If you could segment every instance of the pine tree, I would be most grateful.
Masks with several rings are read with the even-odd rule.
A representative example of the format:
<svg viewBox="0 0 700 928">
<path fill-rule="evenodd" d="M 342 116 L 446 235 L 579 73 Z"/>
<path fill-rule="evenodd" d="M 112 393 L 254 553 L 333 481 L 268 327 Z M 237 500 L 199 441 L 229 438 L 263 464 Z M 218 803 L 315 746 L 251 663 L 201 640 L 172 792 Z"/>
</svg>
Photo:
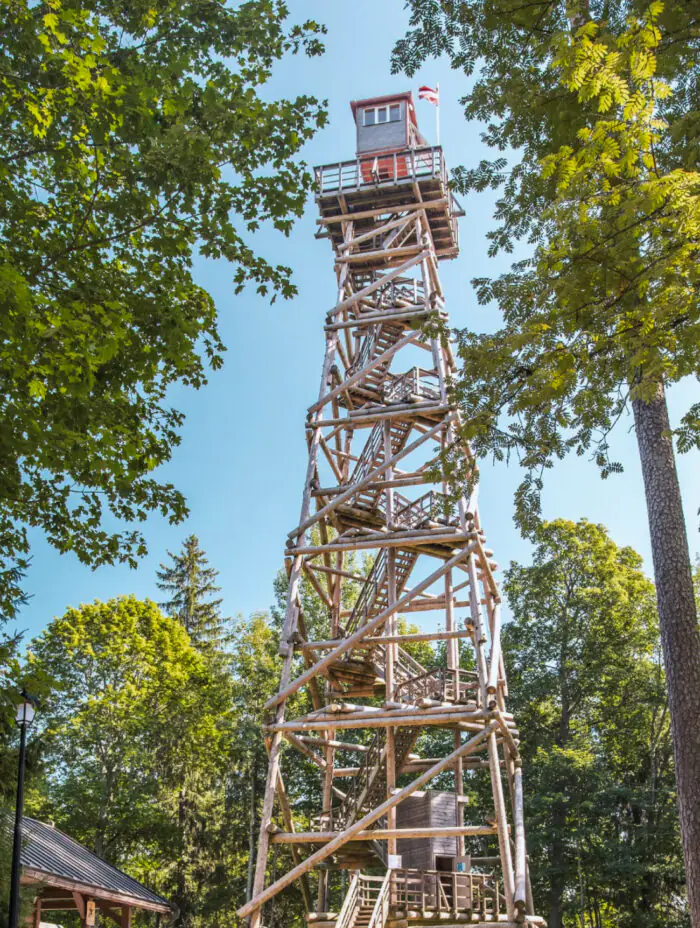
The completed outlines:
<svg viewBox="0 0 700 928">
<path fill-rule="evenodd" d="M 167 552 L 172 561 L 172 565 L 161 564 L 157 574 L 158 580 L 157 585 L 160 590 L 170 595 L 170 600 L 158 604 L 160 608 L 183 625 L 194 645 L 201 650 L 214 651 L 223 649 L 226 641 L 226 627 L 228 620 L 220 614 L 221 598 L 210 598 L 221 590 L 216 584 L 217 570 L 208 566 L 209 562 L 199 543 L 197 536 L 193 534 L 187 537 L 179 554 Z"/>
</svg>

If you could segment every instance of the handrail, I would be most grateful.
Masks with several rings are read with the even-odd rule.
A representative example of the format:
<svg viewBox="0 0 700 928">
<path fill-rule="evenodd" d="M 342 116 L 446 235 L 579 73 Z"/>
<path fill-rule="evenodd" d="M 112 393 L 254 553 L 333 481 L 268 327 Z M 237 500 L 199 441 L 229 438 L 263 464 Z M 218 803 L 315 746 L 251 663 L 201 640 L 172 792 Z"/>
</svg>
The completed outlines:
<svg viewBox="0 0 700 928">
<path fill-rule="evenodd" d="M 384 928 L 387 918 L 389 909 L 391 882 L 392 871 L 388 870 L 382 884 L 369 921 L 368 928 Z"/>
<path fill-rule="evenodd" d="M 314 169 L 317 192 L 322 195 L 341 190 L 360 189 L 364 187 L 374 187 L 387 183 L 404 182 L 424 178 L 440 178 L 447 189 L 448 179 L 441 146 L 424 147 L 407 149 L 382 155 L 372 154 L 358 157 L 351 160 L 318 166 Z"/>
<path fill-rule="evenodd" d="M 370 785 L 371 776 L 373 771 L 379 772 L 384 754 L 386 733 L 384 729 L 378 728 L 368 748 L 361 761 L 359 773 L 353 780 L 340 807 L 340 817 L 347 827 L 353 814 L 357 814 L 363 794 Z"/>
<path fill-rule="evenodd" d="M 412 528 L 418 528 L 429 520 L 435 521 L 448 512 L 452 518 L 453 512 L 453 507 L 447 495 L 435 490 L 430 490 L 414 501 L 408 499 L 400 494 L 395 494 L 397 506 L 394 516 L 395 523 L 403 527 Z"/>
<path fill-rule="evenodd" d="M 354 919 L 355 911 L 357 907 L 359 893 L 360 871 L 355 871 L 352 878 L 336 923 L 336 928 L 350 928 Z"/>
<path fill-rule="evenodd" d="M 415 675 L 398 683 L 394 694 L 397 699 L 405 694 L 406 701 L 412 702 L 419 697 L 436 698 L 446 701 L 458 701 L 466 691 L 478 689 L 478 678 L 475 672 L 463 669 L 435 668 Z"/>
</svg>

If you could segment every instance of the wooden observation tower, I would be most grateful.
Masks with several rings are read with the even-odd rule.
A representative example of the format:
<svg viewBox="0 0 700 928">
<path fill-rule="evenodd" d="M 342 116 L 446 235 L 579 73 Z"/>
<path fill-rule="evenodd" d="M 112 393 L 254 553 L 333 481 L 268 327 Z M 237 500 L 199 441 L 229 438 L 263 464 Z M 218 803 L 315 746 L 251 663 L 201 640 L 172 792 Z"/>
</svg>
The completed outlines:
<svg viewBox="0 0 700 928">
<path fill-rule="evenodd" d="M 308 408 L 306 426 L 309 454 L 300 518 L 287 540 L 288 601 L 280 648 L 284 660 L 278 694 L 269 703 L 265 732 L 269 761 L 252 898 L 238 912 L 259 928 L 264 904 L 294 882 L 300 887 L 310 927 L 322 928 L 406 928 L 410 925 L 543 924 L 534 914 L 527 871 L 518 731 L 506 707 L 507 685 L 500 644 L 500 593 L 473 489 L 457 501 L 441 467 L 442 450 L 459 447 L 468 468 L 473 465 L 470 448 L 460 443 L 459 411 L 450 401 L 449 385 L 456 363 L 445 333 L 446 314 L 438 261 L 457 256 L 459 207 L 450 192 L 442 148 L 428 146 L 418 130 L 410 92 L 352 103 L 357 130 L 357 157 L 316 169 L 319 236 L 331 242 L 338 288 L 337 304 L 326 316 L 326 341 L 318 399 Z M 318 769 L 317 814 L 308 831 L 295 824 L 287 772 L 302 755 Z M 304 577 L 325 607 L 325 628 L 311 636 L 299 599 Z M 282 876 L 268 876 L 268 854 L 273 844 L 289 845 L 293 864 Z M 421 621 L 423 631 L 407 634 L 402 616 Z M 414 654 L 422 643 L 423 664 Z"/>
</svg>

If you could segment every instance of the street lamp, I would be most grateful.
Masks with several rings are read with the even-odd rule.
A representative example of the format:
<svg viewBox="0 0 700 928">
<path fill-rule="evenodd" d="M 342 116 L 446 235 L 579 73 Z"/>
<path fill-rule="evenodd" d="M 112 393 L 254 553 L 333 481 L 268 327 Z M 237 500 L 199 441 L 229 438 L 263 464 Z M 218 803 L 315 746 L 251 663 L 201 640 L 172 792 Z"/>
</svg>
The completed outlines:
<svg viewBox="0 0 700 928">
<path fill-rule="evenodd" d="M 37 700 L 23 689 L 21 693 L 23 700 L 17 707 L 16 722 L 20 729 L 20 745 L 16 799 L 14 835 L 12 861 L 9 918 L 8 928 L 18 928 L 20 875 L 20 862 L 22 835 L 22 824 L 26 751 L 26 739 L 27 731 L 34 718 Z"/>
</svg>

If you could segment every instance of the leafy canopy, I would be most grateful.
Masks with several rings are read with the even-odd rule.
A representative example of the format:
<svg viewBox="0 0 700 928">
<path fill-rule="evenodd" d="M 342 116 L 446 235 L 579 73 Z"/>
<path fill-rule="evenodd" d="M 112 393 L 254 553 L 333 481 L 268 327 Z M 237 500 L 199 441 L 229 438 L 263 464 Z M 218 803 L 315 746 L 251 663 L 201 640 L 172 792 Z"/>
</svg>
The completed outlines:
<svg viewBox="0 0 700 928">
<path fill-rule="evenodd" d="M 3 0 L 3 39 L 0 56 L 0 412 L 0 566 L 10 568 L 29 553 L 27 527 L 39 527 L 60 552 L 72 551 L 89 565 L 135 560 L 146 551 L 142 532 L 119 525 L 142 521 L 154 510 L 177 522 L 186 514 L 185 500 L 175 487 L 154 479 L 153 470 L 170 458 L 184 417 L 169 405 L 167 390 L 176 383 L 198 388 L 206 382 L 207 366 L 220 367 L 223 349 L 213 299 L 191 274 L 194 253 L 231 262 L 236 293 L 250 280 L 262 294 L 291 296 L 290 268 L 270 265 L 246 241 L 266 221 L 286 235 L 302 210 L 311 182 L 310 172 L 296 157 L 305 141 L 325 122 L 325 111 L 315 98 L 269 99 L 263 90 L 277 61 L 290 52 L 320 53 L 319 24 L 287 25 L 287 6 L 278 0 L 161 2 L 98 0 Z M 12 589 L 1 604 L 12 607 Z"/>
<path fill-rule="evenodd" d="M 132 596 L 80 606 L 55 619 L 30 646 L 27 671 L 51 683 L 37 722 L 42 726 L 41 739 L 47 773 L 46 799 L 36 798 L 39 813 L 52 815 L 69 832 L 115 861 L 144 852 L 149 843 L 160 840 L 174 854 L 177 843 L 178 797 L 186 779 L 195 776 L 204 796 L 212 782 L 225 755 L 226 726 L 229 692 L 223 678 L 192 645 L 185 630 L 177 621 L 163 616 L 155 604 Z"/>
<path fill-rule="evenodd" d="M 504 629 L 504 647 L 509 675 L 509 703 L 523 732 L 529 850 L 535 891 L 549 923 L 579 924 L 589 918 L 591 924 L 642 925 L 646 928 L 686 924 L 687 908 L 683 900 L 683 864 L 676 808 L 672 749 L 653 585 L 643 573 L 641 557 L 631 548 L 618 548 L 601 525 L 558 520 L 541 524 L 536 533 L 532 564 L 510 564 L 503 586 L 514 618 Z"/>
<path fill-rule="evenodd" d="M 504 185 L 496 216 L 501 225 L 490 235 L 493 254 L 525 239 L 534 252 L 497 280 L 479 279 L 474 282 L 480 302 L 496 301 L 503 314 L 503 327 L 493 334 L 457 333 L 465 373 L 456 384 L 456 396 L 466 411 L 467 433 L 478 453 L 502 459 L 516 453 L 527 472 L 517 496 L 518 520 L 531 529 L 539 516 L 543 472 L 571 450 L 581 455 L 592 451 L 604 477 L 622 468 L 608 457 L 608 435 L 632 399 L 651 400 L 659 385 L 700 373 L 700 314 L 697 300 L 700 232 L 700 194 L 696 23 L 687 5 L 672 3 L 605 5 L 518 4 L 507 0 L 439 5 L 412 1 L 414 29 L 397 46 L 393 63 L 412 71 L 428 55 L 447 51 L 454 65 L 470 73 L 482 62 L 475 84 L 464 101 L 467 117 L 489 121 L 484 140 L 497 150 L 520 149 L 523 159 L 508 171 L 505 157 L 455 172 L 455 185 L 464 192 Z M 698 408 L 689 409 L 678 434 L 681 451 L 700 443 Z"/>
</svg>

